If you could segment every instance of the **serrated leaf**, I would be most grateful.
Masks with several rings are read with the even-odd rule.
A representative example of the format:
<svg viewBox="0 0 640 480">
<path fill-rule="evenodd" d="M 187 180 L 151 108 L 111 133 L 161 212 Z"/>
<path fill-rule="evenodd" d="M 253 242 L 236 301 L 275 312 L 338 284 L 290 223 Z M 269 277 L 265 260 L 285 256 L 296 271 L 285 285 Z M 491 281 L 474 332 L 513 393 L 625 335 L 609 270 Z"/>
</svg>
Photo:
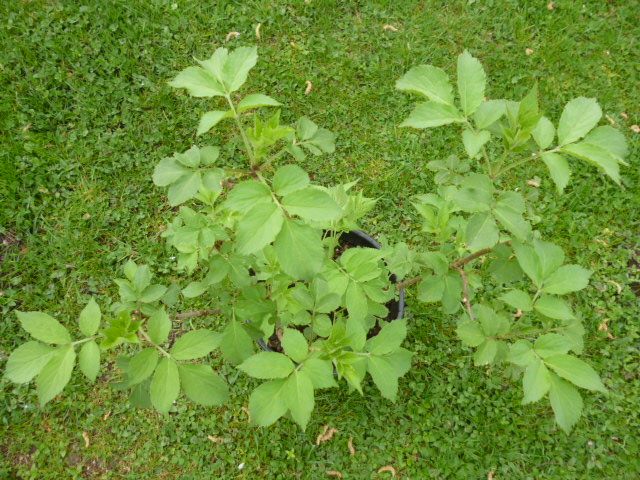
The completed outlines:
<svg viewBox="0 0 640 480">
<path fill-rule="evenodd" d="M 523 134 L 528 135 L 536 126 L 540 119 L 540 115 L 538 103 L 538 89 L 536 84 L 520 102 L 518 108 L 518 123 L 522 130 Z"/>
<path fill-rule="evenodd" d="M 556 422 L 568 435 L 579 418 L 581 414 L 583 406 L 582 398 L 577 389 L 567 382 L 552 373 L 550 376 L 550 384 L 549 397 L 551 405 L 555 415 Z"/>
<path fill-rule="evenodd" d="M 318 358 L 309 358 L 303 362 L 303 368 L 307 373 L 313 384 L 315 389 L 329 388 L 338 386 L 334 378 L 334 372 L 332 363 L 326 360 L 322 360 Z"/>
<path fill-rule="evenodd" d="M 239 253 L 245 255 L 257 252 L 275 240 L 282 227 L 284 220 L 283 214 L 279 207 L 273 203 L 256 204 L 238 223 L 236 242 Z"/>
<path fill-rule="evenodd" d="M 272 424 L 286 413 L 288 406 L 284 395 L 285 387 L 285 380 L 280 379 L 266 382 L 256 388 L 252 393 L 249 399 L 249 410 L 252 422 L 259 426 L 265 427 Z"/>
<path fill-rule="evenodd" d="M 477 129 L 484 129 L 490 126 L 501 118 L 505 113 L 506 109 L 504 100 L 489 100 L 482 103 L 473 114 L 474 119 Z"/>
<path fill-rule="evenodd" d="M 495 357 L 498 350 L 498 341 L 491 339 L 486 339 L 478 348 L 474 356 L 474 364 L 477 366 L 487 365 L 493 362 Z"/>
<path fill-rule="evenodd" d="M 173 157 L 171 157 L 162 159 L 155 167 L 153 175 L 153 181 L 156 186 L 167 186 L 173 183 L 183 176 L 190 173 L 191 171 L 180 163 Z"/>
<path fill-rule="evenodd" d="M 160 413 L 167 413 L 178 396 L 180 391 L 180 379 L 178 369 L 176 362 L 166 357 L 161 360 L 156 369 L 150 385 L 150 395 L 152 404 Z"/>
<path fill-rule="evenodd" d="M 210 366 L 197 364 L 193 365 L 189 365 L 179 364 L 178 369 L 181 387 L 187 397 L 194 402 L 206 406 L 215 406 L 224 404 L 227 400 L 229 396 L 227 384 L 215 373 Z"/>
<path fill-rule="evenodd" d="M 531 296 L 527 293 L 521 290 L 514 289 L 500 296 L 499 299 L 511 306 L 515 308 L 525 312 L 533 310 L 533 305 Z"/>
<path fill-rule="evenodd" d="M 225 202 L 224 206 L 230 210 L 237 212 L 247 212 L 258 204 L 267 203 L 272 203 L 271 193 L 268 187 L 262 183 L 255 180 L 248 180 L 237 184 L 229 193 Z"/>
<path fill-rule="evenodd" d="M 499 240 L 499 230 L 492 215 L 487 212 L 479 212 L 471 216 L 468 221 L 466 229 L 466 238 L 468 249 L 472 252 L 487 248 L 493 247 Z"/>
<path fill-rule="evenodd" d="M 190 171 L 171 184 L 167 193 L 169 204 L 172 206 L 177 206 L 195 197 L 202 183 L 201 174 L 197 171 Z"/>
<path fill-rule="evenodd" d="M 396 89 L 422 95 L 435 102 L 443 104 L 453 105 L 453 89 L 447 74 L 442 69 L 429 65 L 419 65 L 410 70 L 396 82 Z"/>
<path fill-rule="evenodd" d="M 199 122 L 196 135 L 201 135 L 207 132 L 221 121 L 226 118 L 230 118 L 230 111 L 209 111 L 203 114 Z"/>
<path fill-rule="evenodd" d="M 498 314 L 491 308 L 481 304 L 474 305 L 474 310 L 479 321 L 485 336 L 489 336 L 491 337 L 508 333 L 510 329 L 510 322 L 502 315 Z"/>
<path fill-rule="evenodd" d="M 507 356 L 506 360 L 512 363 L 521 367 L 525 367 L 529 364 L 536 359 L 532 346 L 530 342 L 526 340 L 519 340 L 510 346 Z"/>
<path fill-rule="evenodd" d="M 365 349 L 373 355 L 382 355 L 391 353 L 397 350 L 405 338 L 407 333 L 406 326 L 406 320 L 401 319 L 388 322 L 384 324 L 378 334 L 367 341 Z"/>
<path fill-rule="evenodd" d="M 520 195 L 514 192 L 504 192 L 496 204 L 493 210 L 494 216 L 503 227 L 520 240 L 525 240 L 531 234 L 531 225 L 523 218 L 521 204 L 524 204 Z"/>
<path fill-rule="evenodd" d="M 204 329 L 198 329 L 186 333 L 177 339 L 169 352 L 175 360 L 190 360 L 204 357 L 220 345 L 221 339 L 221 335 L 210 330 Z"/>
<path fill-rule="evenodd" d="M 152 303 L 158 301 L 166 293 L 167 289 L 165 286 L 156 284 L 157 285 L 151 285 L 145 288 L 138 300 L 144 303 Z"/>
<path fill-rule="evenodd" d="M 92 340 L 84 344 L 81 349 L 78 356 L 80 369 L 90 382 L 94 382 L 98 374 L 100 366 L 100 349 L 96 342 Z"/>
<path fill-rule="evenodd" d="M 295 367 L 292 361 L 286 356 L 280 353 L 274 352 L 260 352 L 243 361 L 237 368 L 254 378 L 265 379 L 285 378 L 293 371 Z"/>
<path fill-rule="evenodd" d="M 313 384 L 306 371 L 307 370 L 295 370 L 286 381 L 284 387 L 284 396 L 289 410 L 293 419 L 304 431 L 314 408 L 314 389 Z"/>
<path fill-rule="evenodd" d="M 307 220 L 314 221 L 330 221 L 337 220 L 342 214 L 342 210 L 328 193 L 312 187 L 308 187 L 295 191 L 285 196 L 282 201 L 282 205 L 290 214 L 299 216 Z"/>
<path fill-rule="evenodd" d="M 126 370 L 127 374 L 128 385 L 131 386 L 139 383 L 149 378 L 154 371 L 157 365 L 159 357 L 158 351 L 154 348 L 149 347 L 142 350 L 130 359 Z"/>
<path fill-rule="evenodd" d="M 303 334 L 299 331 L 291 328 L 285 328 L 281 342 L 284 353 L 296 362 L 300 363 L 308 356 L 308 346 L 307 341 Z"/>
<path fill-rule="evenodd" d="M 207 290 L 208 286 L 205 282 L 192 281 L 181 292 L 185 298 L 194 298 L 199 296 L 203 294 Z"/>
<path fill-rule="evenodd" d="M 526 404 L 535 402 L 539 400 L 549 391 L 550 385 L 550 375 L 544 363 L 539 358 L 534 358 L 526 367 L 523 377 L 523 386 L 524 396 L 521 404 Z"/>
<path fill-rule="evenodd" d="M 566 153 L 572 156 L 585 161 L 594 165 L 603 171 L 616 183 L 620 184 L 619 164 L 620 160 L 606 149 L 600 146 L 589 143 L 585 141 L 573 144 L 566 145 L 562 147 L 561 152 Z"/>
<path fill-rule="evenodd" d="M 571 349 L 573 345 L 570 339 L 562 335 L 554 333 L 549 333 L 540 336 L 535 342 L 534 347 L 535 352 L 543 359 L 554 355 L 565 354 Z"/>
<path fill-rule="evenodd" d="M 471 159 L 476 158 L 479 154 L 482 148 L 490 139 L 490 134 L 487 130 L 475 131 L 465 129 L 462 133 L 463 144 L 465 148 L 467 154 Z"/>
<path fill-rule="evenodd" d="M 310 182 L 309 175 L 300 167 L 296 165 L 285 165 L 279 168 L 278 168 L 273 178 L 273 188 L 276 193 L 281 196 L 285 196 L 291 193 L 304 188 L 308 186 Z"/>
<path fill-rule="evenodd" d="M 192 66 L 185 69 L 178 74 L 173 80 L 169 82 L 169 85 L 175 88 L 185 88 L 192 97 L 212 97 L 225 95 L 224 89 L 220 82 L 214 78 L 211 74 L 201 67 Z"/>
<path fill-rule="evenodd" d="M 542 154 L 541 158 L 547 167 L 550 175 L 556 186 L 559 193 L 562 193 L 568 183 L 571 173 L 568 163 L 562 155 L 555 153 L 548 153 L 550 152 Z"/>
<path fill-rule="evenodd" d="M 321 270 L 324 260 L 324 248 L 322 244 L 321 232 L 297 220 L 286 219 L 274 243 L 274 247 L 278 260 L 284 272 L 297 280 L 309 280 Z"/>
<path fill-rule="evenodd" d="M 9 357 L 6 364 L 5 373 L 6 378 L 15 383 L 28 383 L 38 374 L 49 361 L 55 350 L 53 347 L 34 341 L 30 341 L 21 345 L 14 350 Z"/>
<path fill-rule="evenodd" d="M 469 116 L 474 113 L 484 100 L 484 96 L 486 84 L 486 75 L 480 62 L 466 50 L 458 56 L 457 67 L 457 81 L 461 107 L 465 116 Z"/>
<path fill-rule="evenodd" d="M 40 312 L 26 312 L 16 311 L 16 315 L 23 329 L 35 339 L 46 343 L 57 344 L 66 344 L 71 342 L 71 338 L 67 329 L 55 319 L 46 313 Z"/>
<path fill-rule="evenodd" d="M 76 354 L 72 345 L 65 345 L 56 349 L 47 363 L 42 369 L 36 378 L 37 393 L 40 405 L 43 406 L 61 392 L 70 380 L 73 368 L 75 364 Z"/>
<path fill-rule="evenodd" d="M 421 129 L 435 127 L 455 123 L 460 123 L 464 121 L 464 118 L 458 110 L 452 105 L 447 105 L 431 101 L 418 104 L 411 113 L 408 118 L 401 123 L 399 127 L 411 127 Z"/>
<path fill-rule="evenodd" d="M 367 369 L 373 380 L 383 397 L 395 402 L 398 388 L 398 376 L 393 363 L 385 356 L 370 355 L 367 359 Z"/>
<path fill-rule="evenodd" d="M 249 71 L 254 67 L 257 62 L 258 57 L 257 52 L 257 47 L 240 47 L 230 52 L 223 67 L 222 71 L 223 81 L 229 94 L 239 89 L 246 81 Z"/>
<path fill-rule="evenodd" d="M 534 307 L 536 311 L 550 318 L 562 320 L 569 320 L 574 318 L 574 315 L 568 303 L 563 299 L 549 295 L 542 295 L 536 302 Z"/>
<path fill-rule="evenodd" d="M 147 323 L 148 334 L 153 342 L 159 345 L 163 344 L 167 340 L 171 327 L 171 322 L 164 308 L 158 309 L 152 314 Z"/>
<path fill-rule="evenodd" d="M 480 345 L 485 341 L 486 337 L 477 321 L 467 320 L 458 324 L 456 331 L 458 337 L 465 346 L 476 347 Z"/>
<path fill-rule="evenodd" d="M 240 323 L 234 320 L 228 323 L 223 332 L 220 345 L 224 358 L 233 364 L 238 364 L 253 354 L 254 349 L 252 340 Z"/>
<path fill-rule="evenodd" d="M 563 265 L 548 277 L 544 282 L 543 291 L 551 294 L 562 295 L 584 289 L 588 284 L 592 272 L 578 265 Z"/>
<path fill-rule="evenodd" d="M 552 122 L 546 117 L 542 116 L 531 133 L 535 141 L 539 148 L 543 150 L 551 146 L 555 137 L 555 128 Z"/>
<path fill-rule="evenodd" d="M 541 269 L 540 261 L 535 251 L 531 246 L 515 243 L 513 247 L 518 263 L 522 269 L 538 288 L 542 285 Z"/>
<path fill-rule="evenodd" d="M 591 130 L 595 127 L 602 116 L 602 111 L 596 100 L 591 98 L 579 97 L 568 102 L 563 111 L 558 126 L 558 145 L 563 146 L 572 143 L 583 137 Z"/>
<path fill-rule="evenodd" d="M 606 392 L 606 389 L 595 370 L 585 362 L 573 356 L 565 354 L 559 354 L 546 357 L 544 360 L 545 364 L 555 371 L 559 376 L 582 388 L 595 391 Z"/>
<path fill-rule="evenodd" d="M 251 109 L 268 106 L 280 106 L 281 103 L 270 97 L 266 95 L 262 94 L 249 94 L 240 101 L 237 107 L 237 111 L 241 113 Z"/>
<path fill-rule="evenodd" d="M 101 317 L 101 312 L 99 306 L 92 297 L 91 299 L 81 312 L 79 316 L 79 326 L 80 330 L 85 336 L 89 337 L 95 334 L 99 328 Z"/>
</svg>

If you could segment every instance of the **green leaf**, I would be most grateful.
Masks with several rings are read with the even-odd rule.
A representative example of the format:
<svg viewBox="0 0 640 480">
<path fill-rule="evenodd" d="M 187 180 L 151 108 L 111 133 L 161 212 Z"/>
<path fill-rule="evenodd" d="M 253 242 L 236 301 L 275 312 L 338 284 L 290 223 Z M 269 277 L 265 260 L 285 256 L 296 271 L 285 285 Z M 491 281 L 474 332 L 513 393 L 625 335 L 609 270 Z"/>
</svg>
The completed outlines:
<svg viewBox="0 0 640 480">
<path fill-rule="evenodd" d="M 482 103 L 475 112 L 473 116 L 477 129 L 484 129 L 490 126 L 501 118 L 505 114 L 506 110 L 504 100 L 489 100 Z"/>
<path fill-rule="evenodd" d="M 209 111 L 203 114 L 199 122 L 196 134 L 199 136 L 207 132 L 221 121 L 226 118 L 230 117 L 232 113 L 231 111 L 217 111 Z"/>
<path fill-rule="evenodd" d="M 249 399 L 249 409 L 251 421 L 257 425 L 265 427 L 272 424 L 286 413 L 288 407 L 285 395 L 285 380 L 280 379 L 266 382 L 256 388 L 252 393 Z"/>
<path fill-rule="evenodd" d="M 482 344 L 487 339 L 478 322 L 470 320 L 466 320 L 458 324 L 456 331 L 458 337 L 465 346 L 476 347 Z"/>
<path fill-rule="evenodd" d="M 304 336 L 300 331 L 285 327 L 281 343 L 284 353 L 296 362 L 300 363 L 308 356 L 308 346 L 307 341 Z"/>
<path fill-rule="evenodd" d="M 458 56 L 457 69 L 457 81 L 461 107 L 463 112 L 467 117 L 474 113 L 484 100 L 486 81 L 486 75 L 480 62 L 466 50 Z"/>
<path fill-rule="evenodd" d="M 568 163 L 562 155 L 555 153 L 545 153 L 540 157 L 547 167 L 550 175 L 556 186 L 559 193 L 562 193 L 568 183 L 571 173 Z"/>
<path fill-rule="evenodd" d="M 474 310 L 485 335 L 491 337 L 508 333 L 510 329 L 510 323 L 505 317 L 496 313 L 493 309 L 481 304 L 479 304 L 474 306 Z"/>
<path fill-rule="evenodd" d="M 198 147 L 194 145 L 183 153 L 178 153 L 174 154 L 175 159 L 180 163 L 186 167 L 191 168 L 198 168 L 200 165 L 200 151 Z"/>
<path fill-rule="evenodd" d="M 321 237 L 321 232 L 299 221 L 295 220 L 286 219 L 283 224 L 282 228 L 275 240 L 274 247 L 278 260 L 284 272 L 297 280 L 309 280 L 321 270 L 324 260 L 324 250 Z"/>
<path fill-rule="evenodd" d="M 534 347 L 535 352 L 543 359 L 554 355 L 565 354 L 571 349 L 573 345 L 570 339 L 562 335 L 554 333 L 549 333 L 540 336 L 535 342 Z"/>
<path fill-rule="evenodd" d="M 581 290 L 587 286 L 592 272 L 577 265 L 563 265 L 546 279 L 542 290 L 547 293 L 561 295 Z"/>
<path fill-rule="evenodd" d="M 177 339 L 170 351 L 173 358 L 177 360 L 190 360 L 200 358 L 205 356 L 218 347 L 221 341 L 221 335 L 209 330 L 203 329 L 199 329 L 188 332 Z"/>
<path fill-rule="evenodd" d="M 211 74 L 201 67 L 192 66 L 187 68 L 178 74 L 173 80 L 169 82 L 169 85 L 175 88 L 185 88 L 192 97 L 206 97 L 225 96 L 224 87 Z"/>
<path fill-rule="evenodd" d="M 74 349 L 70 344 L 57 348 L 45 366 L 41 370 L 36 379 L 37 392 L 39 400 L 41 406 L 43 406 L 61 392 L 70 380 L 76 357 Z"/>
<path fill-rule="evenodd" d="M 216 146 L 205 146 L 200 149 L 199 153 L 202 164 L 206 166 L 210 166 L 214 165 L 218 158 L 220 153 L 220 148 Z M 213 189 L 211 190 L 219 191 L 219 189 Z M 208 171 L 209 173 L 213 173 L 212 171 Z M 205 179 L 206 177 L 206 171 L 205 173 Z"/>
<path fill-rule="evenodd" d="M 590 163 L 601 169 L 616 183 L 620 184 L 619 164 L 620 160 L 603 147 L 589 143 L 586 140 L 582 142 L 567 145 L 561 148 L 561 152 L 566 153 L 572 156 Z"/>
<path fill-rule="evenodd" d="M 469 250 L 473 252 L 486 248 L 493 247 L 499 240 L 499 230 L 492 215 L 487 212 L 479 212 L 471 216 L 468 221 L 466 229 L 466 239 Z"/>
<path fill-rule="evenodd" d="M 460 276 L 456 273 L 449 273 L 443 277 L 444 283 L 444 289 L 441 301 L 444 313 L 451 314 L 455 313 L 460 308 L 462 292 L 462 282 Z"/>
<path fill-rule="evenodd" d="M 158 301 L 166 293 L 167 289 L 165 286 L 156 284 L 157 285 L 151 285 L 145 288 L 138 300 L 144 303 L 152 303 Z"/>
<path fill-rule="evenodd" d="M 167 193 L 169 204 L 172 206 L 176 206 L 187 201 L 188 200 L 193 198 L 197 194 L 202 183 L 201 174 L 197 171 L 192 171 L 180 177 L 180 178 L 170 185 Z"/>
<path fill-rule="evenodd" d="M 154 348 L 150 347 L 142 350 L 131 358 L 129 361 L 127 369 L 127 375 L 128 385 L 131 386 L 139 383 L 149 378 L 154 371 L 157 365 L 159 357 L 158 351 Z"/>
<path fill-rule="evenodd" d="M 418 104 L 411 113 L 408 118 L 401 123 L 399 127 L 411 127 L 421 129 L 435 127 L 450 124 L 455 122 L 460 123 L 464 121 L 464 117 L 460 113 L 453 105 L 447 105 L 431 101 Z"/>
<path fill-rule="evenodd" d="M 418 300 L 427 303 L 439 302 L 443 296 L 445 285 L 444 276 L 437 276 L 436 275 L 424 277 L 417 286 L 417 296 Z"/>
<path fill-rule="evenodd" d="M 98 330 L 101 318 L 101 312 L 99 306 L 92 297 L 91 299 L 79 315 L 79 327 L 81 332 L 88 337 L 94 335 Z"/>
<path fill-rule="evenodd" d="M 531 234 L 531 226 L 522 216 L 524 209 L 524 202 L 519 194 L 512 192 L 504 192 L 496 204 L 493 210 L 494 216 L 503 227 L 520 240 L 524 240 Z"/>
<path fill-rule="evenodd" d="M 238 364 L 253 354 L 254 349 L 252 340 L 246 331 L 238 321 L 233 320 L 227 324 L 223 332 L 220 346 L 224 357 L 228 361 L 234 364 Z"/>
<path fill-rule="evenodd" d="M 282 227 L 284 219 L 283 213 L 278 206 L 273 203 L 257 204 L 240 221 L 238 225 L 236 242 L 239 253 L 244 255 L 254 253 L 260 250 L 275 240 Z"/>
<path fill-rule="evenodd" d="M 559 354 L 544 358 L 545 363 L 561 377 L 571 382 L 579 387 L 595 391 L 606 392 L 606 389 L 595 370 L 585 362 L 573 356 L 565 354 Z"/>
<path fill-rule="evenodd" d="M 509 351 L 507 357 L 507 361 L 512 363 L 521 367 L 525 367 L 535 360 L 536 358 L 534 353 L 530 342 L 526 340 L 519 340 L 510 346 Z"/>
<path fill-rule="evenodd" d="M 185 395 L 191 400 L 196 403 L 207 406 L 216 406 L 224 404 L 227 400 L 229 396 L 227 384 L 215 373 L 210 366 L 198 364 L 192 365 L 188 365 L 180 364 L 178 368 L 180 383 Z"/>
<path fill-rule="evenodd" d="M 181 164 L 173 157 L 168 157 L 160 161 L 155 167 L 153 175 L 153 181 L 156 186 L 167 186 L 175 182 L 184 175 L 188 174 L 192 171 Z"/>
<path fill-rule="evenodd" d="M 561 298 L 549 295 L 542 295 L 537 301 L 534 307 L 536 311 L 550 318 L 562 320 L 569 320 L 574 318 L 574 315 L 568 303 Z"/>
<path fill-rule="evenodd" d="M 555 128 L 552 122 L 546 117 L 542 116 L 531 133 L 534 140 L 540 149 L 542 150 L 546 149 L 551 146 L 555 137 Z"/>
<path fill-rule="evenodd" d="M 367 341 L 365 349 L 373 355 L 382 355 L 394 352 L 399 348 L 407 333 L 405 318 L 388 322 L 384 324 L 378 334 Z"/>
<path fill-rule="evenodd" d="M 304 431 L 314 408 L 314 389 L 313 384 L 306 371 L 307 370 L 297 370 L 289 376 L 285 383 L 283 392 L 285 397 L 287 406 L 294 420 Z"/>
<path fill-rule="evenodd" d="M 165 357 L 161 360 L 156 369 L 150 385 L 150 393 L 152 405 L 161 413 L 167 413 L 178 396 L 180 391 L 180 380 L 177 363 L 173 360 Z"/>
<path fill-rule="evenodd" d="M 277 170 L 273 178 L 273 188 L 276 193 L 281 196 L 285 196 L 291 193 L 309 186 L 310 180 L 308 174 L 300 167 L 296 165 L 284 165 Z"/>
<path fill-rule="evenodd" d="M 395 402 L 398 388 L 398 375 L 394 364 L 385 356 L 370 355 L 367 360 L 367 369 L 375 384 L 377 386 L 383 397 Z"/>
<path fill-rule="evenodd" d="M 368 310 L 368 301 L 365 293 L 361 285 L 354 281 L 350 281 L 345 293 L 345 303 L 350 318 L 358 322 L 362 322 L 366 317 Z"/>
<path fill-rule="evenodd" d="M 282 205 L 290 214 L 297 215 L 307 220 L 316 221 L 330 221 L 337 220 L 342 214 L 342 210 L 327 192 L 311 187 L 306 188 L 295 191 L 285 196 L 282 201 Z"/>
<path fill-rule="evenodd" d="M 422 95 L 435 102 L 443 104 L 453 105 L 453 89 L 450 83 L 448 76 L 442 69 L 428 65 L 419 65 L 410 70 L 396 82 L 396 89 Z"/>
<path fill-rule="evenodd" d="M 181 292 L 185 298 L 194 298 L 199 296 L 203 294 L 207 290 L 208 286 L 205 282 L 201 282 L 193 281 L 188 284 Z"/>
<path fill-rule="evenodd" d="M 100 366 L 100 348 L 94 340 L 84 343 L 79 353 L 79 365 L 80 369 L 90 382 L 95 382 Z"/>
<path fill-rule="evenodd" d="M 286 356 L 280 353 L 274 352 L 260 352 L 248 358 L 237 367 L 253 378 L 266 379 L 285 378 L 293 371 L 295 367 L 292 361 Z"/>
<path fill-rule="evenodd" d="M 605 150 L 611 155 L 615 157 L 619 162 L 625 164 L 624 159 L 628 153 L 628 146 L 624 135 L 618 130 L 608 125 L 595 128 L 585 137 L 584 142 L 601 148 Z"/>
<path fill-rule="evenodd" d="M 538 102 L 538 89 L 536 84 L 522 100 L 519 104 L 518 111 L 518 123 L 525 133 L 527 134 L 533 130 L 540 120 L 540 116 Z"/>
<path fill-rule="evenodd" d="M 568 102 L 563 111 L 558 126 L 558 144 L 562 146 L 575 142 L 586 135 L 591 130 L 595 127 L 602 116 L 602 111 L 596 100 L 591 98 L 579 97 Z"/>
<path fill-rule="evenodd" d="M 254 67 L 257 62 L 258 57 L 257 52 L 257 47 L 240 47 L 231 52 L 228 56 L 222 70 L 223 80 L 228 93 L 238 90 L 246 81 L 249 71 Z"/>
<path fill-rule="evenodd" d="M 462 134 L 462 138 L 463 142 L 466 152 L 470 158 L 475 158 L 479 155 L 480 151 L 486 142 L 487 143 L 490 139 L 490 134 L 487 130 L 475 131 L 465 129 Z"/>
<path fill-rule="evenodd" d="M 338 386 L 334 378 L 333 366 L 331 362 L 326 360 L 322 360 L 318 358 L 309 358 L 303 362 L 303 370 L 306 371 L 313 384 L 315 389 L 330 388 Z"/>
<path fill-rule="evenodd" d="M 251 109 L 268 106 L 280 106 L 281 103 L 270 97 L 266 95 L 262 94 L 249 94 L 240 101 L 237 107 L 237 111 L 241 113 Z"/>
<path fill-rule="evenodd" d="M 550 385 L 550 374 L 545 365 L 540 359 L 534 358 L 526 367 L 523 377 L 523 386 L 524 396 L 521 404 L 526 404 L 535 402 L 539 400 L 549 391 Z"/>
<path fill-rule="evenodd" d="M 527 245 L 516 243 L 514 243 L 513 247 L 518 263 L 522 269 L 538 288 L 542 285 L 541 264 L 537 254 L 533 248 Z"/>
<path fill-rule="evenodd" d="M 582 398 L 577 389 L 567 382 L 552 374 L 550 376 L 550 384 L 549 397 L 551 405 L 555 415 L 556 422 L 568 435 L 579 418 L 581 414 L 583 406 Z"/>
<path fill-rule="evenodd" d="M 511 306 L 524 312 L 532 311 L 533 305 L 531 297 L 529 294 L 521 290 L 514 289 L 500 296 L 499 299 Z"/>
<path fill-rule="evenodd" d="M 148 334 L 152 341 L 157 344 L 160 345 L 166 342 L 169 333 L 171 329 L 171 322 L 168 315 L 164 308 L 157 309 L 149 319 L 147 323 Z"/>
<path fill-rule="evenodd" d="M 224 204 L 225 207 L 232 211 L 245 213 L 258 204 L 272 203 L 271 193 L 268 187 L 264 184 L 255 180 L 247 180 L 239 183 L 230 191 Z"/>
<path fill-rule="evenodd" d="M 5 371 L 6 378 L 15 383 L 28 383 L 37 375 L 50 360 L 55 351 L 53 347 L 34 341 L 30 341 L 21 345 L 12 352 L 7 361 Z"/>
<path fill-rule="evenodd" d="M 477 366 L 487 365 L 493 362 L 498 350 L 498 341 L 491 339 L 486 339 L 478 348 L 474 356 L 474 364 Z"/>
<path fill-rule="evenodd" d="M 17 317 L 23 329 L 27 332 L 34 338 L 43 342 L 54 344 L 66 344 L 71 342 L 71 338 L 66 328 L 51 316 L 42 312 L 24 312 L 16 311 Z"/>
</svg>

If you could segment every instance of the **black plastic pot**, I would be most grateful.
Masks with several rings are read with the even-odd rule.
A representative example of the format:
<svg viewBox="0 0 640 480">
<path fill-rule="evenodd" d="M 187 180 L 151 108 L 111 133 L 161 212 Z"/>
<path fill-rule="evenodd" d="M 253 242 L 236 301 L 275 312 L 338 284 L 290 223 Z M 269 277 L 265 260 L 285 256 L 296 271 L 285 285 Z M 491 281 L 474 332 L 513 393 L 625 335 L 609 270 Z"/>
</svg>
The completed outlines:
<svg viewBox="0 0 640 480">
<path fill-rule="evenodd" d="M 381 249 L 381 245 L 373 238 L 364 232 L 359 230 L 355 230 L 341 234 L 339 241 L 341 245 L 347 244 L 353 247 L 360 247 Z M 402 287 L 399 291 L 398 300 L 392 300 L 385 305 L 389 311 L 387 318 L 388 321 L 403 319 L 405 304 L 405 292 Z M 262 350 L 269 351 L 273 351 L 262 338 L 256 341 Z M 390 279 L 393 284 L 397 283 L 397 279 L 395 275 L 391 275 Z"/>
</svg>

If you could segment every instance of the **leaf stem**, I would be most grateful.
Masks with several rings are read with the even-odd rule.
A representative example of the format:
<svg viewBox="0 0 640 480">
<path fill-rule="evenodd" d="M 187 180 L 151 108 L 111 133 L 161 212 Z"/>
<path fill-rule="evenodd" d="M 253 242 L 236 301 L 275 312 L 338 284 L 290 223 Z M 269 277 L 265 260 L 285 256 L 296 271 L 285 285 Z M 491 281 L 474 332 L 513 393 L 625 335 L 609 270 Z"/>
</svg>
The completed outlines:
<svg viewBox="0 0 640 480">
<path fill-rule="evenodd" d="M 151 340 L 151 339 L 145 331 L 141 328 L 140 327 L 138 331 L 144 339 L 150 344 L 160 351 L 160 353 L 167 357 L 168 358 L 172 357 L 171 356 L 168 352 Z"/>
<path fill-rule="evenodd" d="M 82 344 L 96 339 L 97 338 L 101 337 L 103 335 L 98 334 L 96 335 L 72 342 L 71 345 L 74 346 Z"/>
<path fill-rule="evenodd" d="M 557 147 L 550 150 L 540 151 L 530 156 L 519 160 L 505 167 L 498 170 L 492 177 L 494 179 L 498 178 L 505 173 L 527 162 L 535 160 L 539 158 L 544 154 L 549 153 L 553 153 L 557 152 L 561 148 Z"/>
<path fill-rule="evenodd" d="M 228 93 L 225 97 L 233 113 L 234 120 L 243 140 L 246 152 L 248 157 L 249 157 L 250 165 L 253 166 L 255 165 L 255 156 L 250 143 L 243 128 L 239 118 L 238 114 L 229 94 Z"/>
</svg>

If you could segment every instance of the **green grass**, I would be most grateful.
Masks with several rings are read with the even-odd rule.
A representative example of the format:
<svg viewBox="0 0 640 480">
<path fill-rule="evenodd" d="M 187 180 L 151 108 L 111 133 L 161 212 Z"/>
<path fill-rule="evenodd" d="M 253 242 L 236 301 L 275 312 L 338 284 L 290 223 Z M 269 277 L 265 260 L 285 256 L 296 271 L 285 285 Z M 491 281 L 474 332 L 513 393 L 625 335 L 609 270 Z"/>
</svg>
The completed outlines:
<svg viewBox="0 0 640 480">
<path fill-rule="evenodd" d="M 149 181 L 153 167 L 164 155 L 190 147 L 199 115 L 208 104 L 171 90 L 165 82 L 193 60 L 210 54 L 231 30 L 242 33 L 231 45 L 254 44 L 254 27 L 261 22 L 260 60 L 243 92 L 262 91 L 287 104 L 282 114 L 288 122 L 304 114 L 339 134 L 335 155 L 308 160 L 306 167 L 323 183 L 360 178 L 360 188 L 380 201 L 366 222 L 369 232 L 390 240 L 405 239 L 418 224 L 409 202 L 411 195 L 434 188 L 425 161 L 449 155 L 451 135 L 441 130 L 412 133 L 396 127 L 409 111 L 411 100 L 394 90 L 394 81 L 414 63 L 434 63 L 452 72 L 456 55 L 465 47 L 482 60 L 490 78 L 489 96 L 520 98 L 537 80 L 546 113 L 556 120 L 567 99 L 593 95 L 630 140 L 632 155 L 620 189 L 588 167 L 579 167 L 565 195 L 558 197 L 544 171 L 534 165 L 518 178 L 542 177 L 540 190 L 520 185 L 537 198 L 536 207 L 545 217 L 542 234 L 563 246 L 571 260 L 595 270 L 591 286 L 575 299 L 587 327 L 585 356 L 603 376 L 610 395 L 585 395 L 585 415 L 569 437 L 556 428 L 547 402 L 521 407 L 518 389 L 500 375 L 472 367 L 468 354 L 455 338 L 451 322 L 410 300 L 410 338 L 406 346 L 416 352 L 413 369 L 401 382 L 398 403 L 390 404 L 368 385 L 365 398 L 336 391 L 321 394 L 306 434 L 287 419 L 266 430 L 249 427 L 244 409 L 252 383 L 228 367 L 220 367 L 232 386 L 233 399 L 225 408 L 201 408 L 182 402 L 168 418 L 129 407 L 121 394 L 107 387 L 112 368 L 94 389 L 78 376 L 58 399 L 39 411 L 33 387 L 0 384 L 0 478 L 326 478 L 326 470 L 338 470 L 347 478 L 390 478 L 390 473 L 375 473 L 382 465 L 393 465 L 401 478 L 485 478 L 493 470 L 496 479 L 640 478 L 640 306 L 630 287 L 640 274 L 627 264 L 634 251 L 640 251 L 640 209 L 637 158 L 639 139 L 628 127 L 640 123 L 637 50 L 640 33 L 635 2 L 558 2 L 552 12 L 541 2 L 501 1 L 306 2 L 98 1 L 13 1 L 0 5 L 0 83 L 0 235 L 5 243 L 0 248 L 0 359 L 26 338 L 16 325 L 13 309 L 42 310 L 73 319 L 91 294 L 104 304 L 117 293 L 110 279 L 128 257 L 150 263 L 161 274 L 171 274 L 171 265 L 159 233 L 170 214 L 161 191 Z M 325 423 L 340 430 L 331 441 L 316 447 L 315 439 Z M 606 320 L 612 339 L 596 328 Z M 313 81 L 313 93 L 304 95 L 305 80 Z M 352 438 L 357 455 L 351 457 L 346 443 Z M 211 443 L 207 435 L 221 437 L 225 443 Z M 382 30 L 385 23 L 397 26 L 398 32 Z M 215 134 L 207 141 L 229 142 Z"/>
</svg>

